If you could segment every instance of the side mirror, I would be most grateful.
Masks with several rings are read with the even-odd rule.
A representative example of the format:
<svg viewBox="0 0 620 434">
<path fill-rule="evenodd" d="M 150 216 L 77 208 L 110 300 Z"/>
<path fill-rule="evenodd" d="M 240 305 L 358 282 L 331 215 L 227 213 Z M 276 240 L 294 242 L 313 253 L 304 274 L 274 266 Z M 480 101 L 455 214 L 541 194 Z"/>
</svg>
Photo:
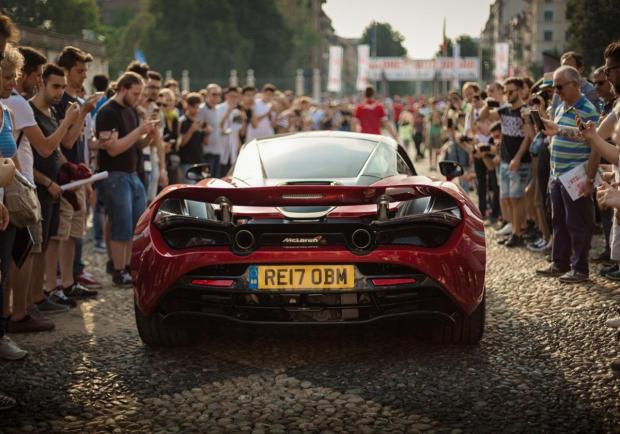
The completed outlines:
<svg viewBox="0 0 620 434">
<path fill-rule="evenodd" d="M 203 163 L 201 164 L 197 164 L 193 165 L 187 169 L 185 175 L 187 179 L 197 182 L 207 178 L 211 177 L 209 166 L 208 164 Z"/>
<path fill-rule="evenodd" d="M 448 181 L 461 176 L 464 174 L 464 170 L 460 163 L 453 161 L 445 160 L 440 162 L 439 163 L 439 167 L 440 173 L 446 177 Z"/>
</svg>

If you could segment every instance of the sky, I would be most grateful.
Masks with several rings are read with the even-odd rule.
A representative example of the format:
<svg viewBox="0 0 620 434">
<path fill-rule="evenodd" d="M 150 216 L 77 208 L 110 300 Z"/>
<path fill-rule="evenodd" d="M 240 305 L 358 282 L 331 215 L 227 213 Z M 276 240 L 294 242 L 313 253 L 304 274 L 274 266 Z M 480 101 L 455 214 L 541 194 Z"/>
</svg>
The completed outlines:
<svg viewBox="0 0 620 434">
<path fill-rule="evenodd" d="M 448 38 L 454 38 L 462 34 L 468 34 L 478 38 L 489 15 L 489 7 L 493 0 L 327 0 L 322 9 L 331 19 L 337 36 L 355 38 L 361 36 L 366 26 L 374 20 L 380 22 L 386 22 L 405 37 L 404 45 L 408 52 L 409 57 L 418 59 L 425 58 L 432 58 L 440 45 L 442 37 L 443 18 L 446 17 L 446 34 Z"/>
</svg>

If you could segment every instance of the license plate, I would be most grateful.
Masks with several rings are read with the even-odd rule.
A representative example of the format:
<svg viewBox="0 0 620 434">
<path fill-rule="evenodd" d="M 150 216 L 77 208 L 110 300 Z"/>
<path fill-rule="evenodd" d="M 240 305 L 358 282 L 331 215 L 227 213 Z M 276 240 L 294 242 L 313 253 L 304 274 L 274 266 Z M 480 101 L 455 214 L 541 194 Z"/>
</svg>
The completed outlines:
<svg viewBox="0 0 620 434">
<path fill-rule="evenodd" d="M 271 291 L 284 290 L 297 290 L 304 291 L 321 290 L 350 289 L 354 288 L 354 265 L 297 265 L 275 266 L 249 266 L 249 285 L 250 289 L 254 289 Z"/>
</svg>

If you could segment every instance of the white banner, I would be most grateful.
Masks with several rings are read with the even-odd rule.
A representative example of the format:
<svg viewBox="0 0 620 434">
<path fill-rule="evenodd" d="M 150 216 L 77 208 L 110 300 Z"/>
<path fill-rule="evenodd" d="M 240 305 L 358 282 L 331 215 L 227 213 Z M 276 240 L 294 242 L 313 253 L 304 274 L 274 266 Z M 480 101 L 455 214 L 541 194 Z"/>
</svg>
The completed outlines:
<svg viewBox="0 0 620 434">
<path fill-rule="evenodd" d="M 358 45 L 357 49 L 358 59 L 357 77 L 356 86 L 356 90 L 363 90 L 367 87 L 368 83 L 369 64 L 370 56 L 370 45 Z"/>
<path fill-rule="evenodd" d="M 494 58 L 495 64 L 495 75 L 496 79 L 500 80 L 507 76 L 509 71 L 509 44 L 504 42 L 500 43 L 495 43 L 495 54 Z"/>
<path fill-rule="evenodd" d="M 328 75 L 327 90 L 330 92 L 341 92 L 342 88 L 342 74 L 343 52 L 343 47 L 339 46 L 329 46 L 329 62 Z"/>
<path fill-rule="evenodd" d="M 460 44 L 456 43 L 455 43 L 453 47 L 453 61 L 454 59 L 453 69 L 452 88 L 454 89 L 458 89 L 459 87 L 459 79 L 460 81 L 459 72 L 459 64 L 458 59 L 460 59 Z"/>
<path fill-rule="evenodd" d="M 372 80 L 380 80 L 384 74 L 387 80 L 394 81 L 431 81 L 435 78 L 439 80 L 450 80 L 457 79 L 463 81 L 479 79 L 479 59 L 475 57 L 458 58 L 458 59 L 445 57 L 434 59 L 425 60 L 394 57 L 382 57 L 378 58 L 371 58 L 369 65 L 368 78 Z"/>
</svg>

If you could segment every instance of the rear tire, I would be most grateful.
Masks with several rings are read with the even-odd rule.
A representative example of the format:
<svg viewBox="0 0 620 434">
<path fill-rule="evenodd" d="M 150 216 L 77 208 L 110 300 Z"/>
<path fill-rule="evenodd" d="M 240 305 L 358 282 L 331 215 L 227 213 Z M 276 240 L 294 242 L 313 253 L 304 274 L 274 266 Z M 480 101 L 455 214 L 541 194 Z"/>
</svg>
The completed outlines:
<svg viewBox="0 0 620 434">
<path fill-rule="evenodd" d="M 134 302 L 134 307 L 136 323 L 139 335 L 141 339 L 146 345 L 156 347 L 178 347 L 191 345 L 194 341 L 195 336 L 190 331 L 188 327 L 183 324 L 168 322 L 164 323 L 159 315 L 155 314 L 148 316 L 144 315 Z"/>
<path fill-rule="evenodd" d="M 469 316 L 462 314 L 458 315 L 455 323 L 446 322 L 435 325 L 431 331 L 431 342 L 439 344 L 464 344 L 473 345 L 478 344 L 482 337 L 484 332 L 485 322 L 485 314 L 486 294 L 475 311 Z"/>
</svg>

